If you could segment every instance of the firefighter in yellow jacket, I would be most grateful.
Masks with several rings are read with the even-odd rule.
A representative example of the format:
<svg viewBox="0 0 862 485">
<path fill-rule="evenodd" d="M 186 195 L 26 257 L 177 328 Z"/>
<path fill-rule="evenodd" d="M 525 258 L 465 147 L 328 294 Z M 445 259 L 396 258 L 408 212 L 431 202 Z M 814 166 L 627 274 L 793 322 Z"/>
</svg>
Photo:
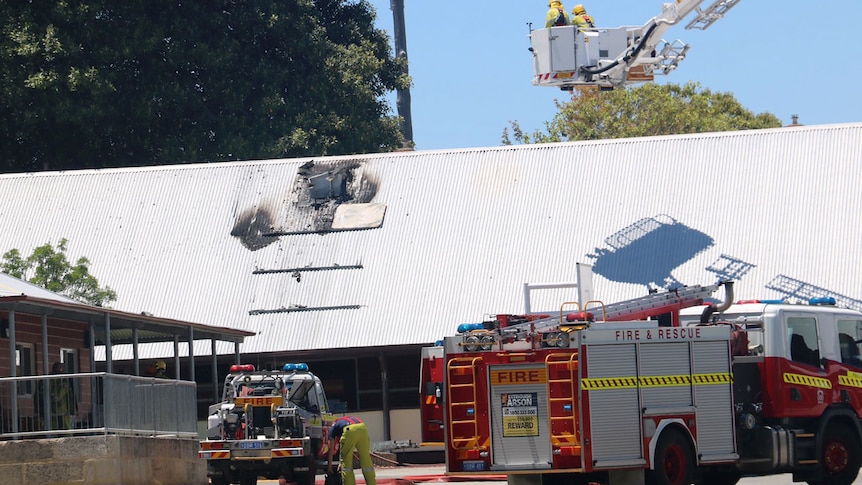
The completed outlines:
<svg viewBox="0 0 862 485">
<path fill-rule="evenodd" d="M 547 28 L 557 26 L 564 26 L 570 24 L 569 16 L 566 12 L 560 0 L 552 0 L 549 4 L 549 10 L 546 16 L 546 20 L 545 27 Z"/>
<path fill-rule="evenodd" d="M 583 5 L 579 4 L 573 8 L 571 21 L 573 25 L 577 26 L 579 31 L 583 32 L 590 28 L 595 28 L 594 19 L 589 15 L 587 13 Z"/>
<path fill-rule="evenodd" d="M 50 397 L 52 418 L 51 423 L 52 429 L 69 429 L 71 424 L 71 417 L 77 414 L 77 402 L 72 380 L 68 378 L 50 380 L 50 387 L 51 393 Z M 55 362 L 52 367 L 52 374 L 64 374 L 63 364 L 59 362 Z"/>
<path fill-rule="evenodd" d="M 376 476 L 370 452 L 370 439 L 366 425 L 359 418 L 352 416 L 345 416 L 337 419 L 330 428 L 328 450 L 328 473 L 332 474 L 332 458 L 337 446 L 340 452 L 342 485 L 356 485 L 353 469 L 353 450 L 356 449 L 360 458 L 363 476 L 367 485 L 376 485 Z"/>
</svg>

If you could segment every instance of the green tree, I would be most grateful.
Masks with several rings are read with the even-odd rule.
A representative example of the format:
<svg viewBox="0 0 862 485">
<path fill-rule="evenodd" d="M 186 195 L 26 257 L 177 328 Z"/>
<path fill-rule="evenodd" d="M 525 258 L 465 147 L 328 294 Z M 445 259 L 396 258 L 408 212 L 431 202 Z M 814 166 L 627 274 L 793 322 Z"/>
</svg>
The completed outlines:
<svg viewBox="0 0 862 485">
<path fill-rule="evenodd" d="M 397 116 L 393 115 L 385 94 L 410 83 L 404 62 L 393 57 L 387 33 L 374 27 L 375 11 L 367 0 L 334 0 L 186 2 L 162 0 L 68 0 L 44 2 L 0 2 L 0 172 L 52 169 L 91 168 L 391 151 L 402 146 Z"/>
<path fill-rule="evenodd" d="M 6 252 L 0 265 L 0 270 L 9 275 L 33 283 L 53 292 L 61 294 L 73 299 L 96 306 L 103 306 L 116 300 L 117 296 L 114 290 L 107 286 L 101 289 L 97 280 L 89 271 L 90 261 L 85 257 L 79 258 L 74 266 L 68 260 L 66 254 L 68 241 L 64 238 L 60 240 L 55 250 L 51 243 L 37 247 L 29 257 L 23 258 L 18 249 L 12 249 Z"/>
<path fill-rule="evenodd" d="M 559 112 L 552 121 L 546 123 L 546 132 L 537 130 L 531 134 L 523 132 L 517 122 L 512 122 L 512 136 L 518 143 L 537 143 L 634 137 L 781 127 L 781 121 L 771 113 L 754 114 L 739 103 L 731 93 L 712 92 L 708 89 L 702 89 L 698 83 L 689 82 L 684 85 L 649 83 L 634 87 L 609 91 L 587 90 L 574 92 L 572 100 L 564 104 L 557 101 Z M 503 132 L 503 144 L 512 144 L 508 129 Z"/>
</svg>

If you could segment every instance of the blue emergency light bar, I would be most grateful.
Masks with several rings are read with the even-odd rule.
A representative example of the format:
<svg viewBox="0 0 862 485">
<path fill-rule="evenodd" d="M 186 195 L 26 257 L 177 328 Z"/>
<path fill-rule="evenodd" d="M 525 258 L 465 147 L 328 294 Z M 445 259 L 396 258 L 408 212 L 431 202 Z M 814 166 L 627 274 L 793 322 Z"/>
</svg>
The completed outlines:
<svg viewBox="0 0 862 485">
<path fill-rule="evenodd" d="M 283 368 L 284 371 L 289 372 L 295 371 L 300 372 L 308 371 L 308 367 L 307 363 L 286 363 Z"/>
<path fill-rule="evenodd" d="M 817 297 L 809 299 L 809 305 L 814 305 L 833 306 L 837 303 L 834 297 Z"/>
<path fill-rule="evenodd" d="M 814 306 L 833 306 L 836 304 L 836 300 L 832 297 L 814 297 L 809 299 L 808 304 Z M 739 304 L 784 304 L 788 302 L 783 299 L 755 299 L 753 300 L 740 300 L 735 303 Z"/>
<path fill-rule="evenodd" d="M 457 333 L 468 333 L 474 330 L 479 330 L 484 329 L 484 325 L 481 323 L 461 323 L 457 328 Z"/>
</svg>

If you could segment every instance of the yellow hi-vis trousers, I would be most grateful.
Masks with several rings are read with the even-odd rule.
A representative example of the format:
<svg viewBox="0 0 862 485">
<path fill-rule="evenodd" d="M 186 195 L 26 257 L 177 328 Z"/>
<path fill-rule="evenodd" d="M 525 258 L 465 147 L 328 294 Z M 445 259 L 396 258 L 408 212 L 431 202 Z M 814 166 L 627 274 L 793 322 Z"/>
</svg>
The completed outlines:
<svg viewBox="0 0 862 485">
<path fill-rule="evenodd" d="M 363 422 L 356 424 L 352 424 L 344 428 L 340 443 L 341 476 L 343 485 L 356 485 L 353 464 L 353 450 L 356 449 L 359 455 L 363 476 L 367 485 L 376 485 L 376 476 L 370 452 L 370 440 L 367 428 Z"/>
</svg>

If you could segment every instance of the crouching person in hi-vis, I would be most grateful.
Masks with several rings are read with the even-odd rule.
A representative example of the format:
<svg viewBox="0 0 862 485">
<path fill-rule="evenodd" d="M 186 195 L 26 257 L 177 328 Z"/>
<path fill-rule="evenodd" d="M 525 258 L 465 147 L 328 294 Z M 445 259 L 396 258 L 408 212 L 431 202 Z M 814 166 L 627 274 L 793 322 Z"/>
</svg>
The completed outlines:
<svg viewBox="0 0 862 485">
<path fill-rule="evenodd" d="M 358 453 L 363 476 L 367 485 L 376 485 L 376 476 L 370 452 L 370 439 L 366 425 L 358 417 L 345 416 L 336 420 L 331 427 L 329 434 L 330 441 L 328 449 L 328 473 L 332 474 L 332 460 L 336 447 L 339 447 L 340 456 L 342 485 L 355 485 L 355 480 L 353 464 L 353 450 L 356 449 Z"/>
</svg>

